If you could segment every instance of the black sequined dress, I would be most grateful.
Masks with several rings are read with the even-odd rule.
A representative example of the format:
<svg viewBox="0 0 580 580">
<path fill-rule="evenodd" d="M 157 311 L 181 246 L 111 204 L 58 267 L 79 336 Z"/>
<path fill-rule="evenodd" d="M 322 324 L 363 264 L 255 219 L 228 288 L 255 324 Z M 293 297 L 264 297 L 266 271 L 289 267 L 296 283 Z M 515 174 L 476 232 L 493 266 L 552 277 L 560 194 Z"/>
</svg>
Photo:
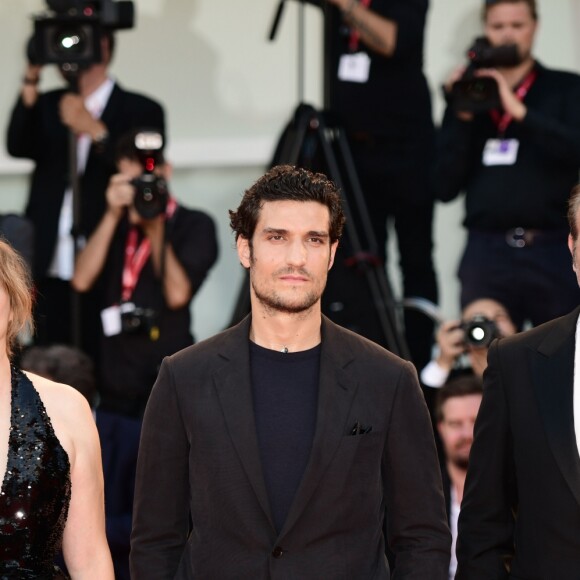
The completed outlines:
<svg viewBox="0 0 580 580">
<path fill-rule="evenodd" d="M 54 559 L 60 549 L 71 496 L 70 466 L 67 454 L 57 438 L 40 397 L 29 379 L 18 369 L 12 367 L 11 415 L 7 467 L 0 491 L 0 580 L 53 580 L 67 577 L 54 564 Z"/>
</svg>

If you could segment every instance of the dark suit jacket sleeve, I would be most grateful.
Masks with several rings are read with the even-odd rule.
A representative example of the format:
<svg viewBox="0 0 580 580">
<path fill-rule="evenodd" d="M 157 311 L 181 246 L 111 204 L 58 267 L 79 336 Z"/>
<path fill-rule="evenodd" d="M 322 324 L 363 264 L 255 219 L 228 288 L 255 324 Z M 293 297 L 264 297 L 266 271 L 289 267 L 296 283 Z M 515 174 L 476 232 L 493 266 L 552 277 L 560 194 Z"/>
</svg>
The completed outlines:
<svg viewBox="0 0 580 580">
<path fill-rule="evenodd" d="M 509 578 L 503 561 L 510 558 L 514 550 L 513 532 L 514 528 L 513 510 L 517 507 L 515 476 L 509 420 L 509 412 L 502 377 L 497 340 L 489 350 L 488 365 L 484 378 L 484 395 L 476 423 L 474 441 L 470 456 L 470 462 L 459 520 L 459 533 L 457 550 L 458 562 L 457 580 L 493 580 Z"/>
<path fill-rule="evenodd" d="M 138 458 L 130 560 L 132 577 L 138 579 L 152 578 L 159 580 L 174 578 L 186 543 L 189 529 L 189 478 L 188 473 L 189 443 L 180 410 L 180 404 L 167 358 L 162 365 L 148 403 L 144 418 Z"/>
<path fill-rule="evenodd" d="M 429 414 L 412 365 L 407 362 L 401 374 L 394 401 L 384 456 L 383 466 L 388 524 L 387 529 L 389 544 L 395 555 L 396 578 L 410 580 L 447 580 L 448 576 L 451 545 L 451 539 L 448 527 L 440 473 Z"/>
</svg>

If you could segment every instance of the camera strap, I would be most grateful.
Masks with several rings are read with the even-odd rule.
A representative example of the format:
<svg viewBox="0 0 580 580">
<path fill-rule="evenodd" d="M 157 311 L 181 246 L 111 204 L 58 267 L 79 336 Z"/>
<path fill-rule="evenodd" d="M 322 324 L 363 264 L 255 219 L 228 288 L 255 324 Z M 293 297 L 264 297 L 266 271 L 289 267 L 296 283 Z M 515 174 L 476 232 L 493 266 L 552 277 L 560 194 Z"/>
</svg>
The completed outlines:
<svg viewBox="0 0 580 580">
<path fill-rule="evenodd" d="M 533 68 L 514 91 L 515 96 L 521 101 L 523 101 L 538 76 L 537 69 Z M 505 112 L 502 115 L 499 110 L 494 109 L 489 112 L 498 129 L 498 134 L 502 137 L 513 120 L 513 116 Z"/>
<path fill-rule="evenodd" d="M 138 244 L 139 232 L 138 226 L 132 226 L 129 230 L 127 235 L 125 247 L 125 257 L 122 275 L 122 302 L 128 302 L 131 298 L 139 279 L 140 274 L 151 254 L 151 244 L 149 239 L 145 237 Z M 170 197 L 167 204 L 166 213 L 166 221 L 171 218 L 177 208 L 177 203 L 174 198 Z"/>
<path fill-rule="evenodd" d="M 357 52 L 359 48 L 360 34 L 356 28 L 352 27 L 349 38 L 349 52 L 353 53 Z M 359 4 L 363 6 L 365 9 L 369 7 L 372 0 L 359 0 Z"/>
</svg>

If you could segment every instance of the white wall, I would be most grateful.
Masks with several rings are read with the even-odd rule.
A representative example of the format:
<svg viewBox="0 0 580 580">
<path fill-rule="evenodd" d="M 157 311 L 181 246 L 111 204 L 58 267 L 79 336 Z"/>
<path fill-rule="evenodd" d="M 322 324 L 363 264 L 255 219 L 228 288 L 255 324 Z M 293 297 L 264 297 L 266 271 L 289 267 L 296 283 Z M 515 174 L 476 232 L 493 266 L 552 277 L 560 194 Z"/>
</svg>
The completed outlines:
<svg viewBox="0 0 580 580">
<path fill-rule="evenodd" d="M 264 171 L 279 133 L 298 102 L 298 52 L 300 3 L 288 1 L 277 39 L 272 43 L 266 40 L 278 0 L 136 0 L 138 19 L 136 29 L 118 33 L 118 48 L 112 70 L 124 86 L 153 95 L 165 104 L 169 128 L 169 157 L 176 165 L 173 190 L 185 204 L 206 209 L 218 223 L 221 248 L 221 258 L 194 303 L 194 329 L 198 338 L 209 336 L 227 324 L 238 291 L 241 275 L 227 221 L 227 209 L 236 206 L 245 188 Z M 432 0 L 426 46 L 426 69 L 434 95 L 436 119 L 440 118 L 442 108 L 439 87 L 452 68 L 463 61 L 464 51 L 478 31 L 481 0 Z M 0 0 L 0 36 L 3 48 L 0 58 L 3 82 L 0 86 L 0 119 L 7 121 L 24 67 L 23 46 L 31 31 L 30 14 L 46 7 L 42 0 Z M 540 0 L 542 23 L 537 45 L 537 54 L 546 65 L 580 71 L 580 42 L 574 32 L 580 22 L 580 0 Z M 436 208 L 436 263 L 439 274 L 442 309 L 447 316 L 456 315 L 458 290 L 454 272 L 463 244 L 462 199 Z M 306 46 L 305 101 L 321 105 L 321 14 L 311 6 L 305 8 Z M 23 210 L 26 198 L 28 163 L 8 159 L 2 145 L 0 152 L 0 212 Z M 53 70 L 43 74 L 42 89 L 59 84 Z M 399 286 L 396 268 L 392 266 L 389 273 L 395 287 Z"/>
</svg>

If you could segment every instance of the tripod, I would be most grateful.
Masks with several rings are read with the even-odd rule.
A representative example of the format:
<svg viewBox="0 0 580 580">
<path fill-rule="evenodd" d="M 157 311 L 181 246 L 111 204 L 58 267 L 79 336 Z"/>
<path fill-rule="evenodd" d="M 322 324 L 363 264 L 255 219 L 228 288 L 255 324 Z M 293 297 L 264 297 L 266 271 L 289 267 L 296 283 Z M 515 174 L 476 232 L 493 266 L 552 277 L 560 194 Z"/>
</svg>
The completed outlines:
<svg viewBox="0 0 580 580">
<path fill-rule="evenodd" d="M 383 263 L 380 259 L 376 240 L 345 132 L 327 111 L 319 112 L 312 106 L 300 103 L 295 111 L 293 117 L 280 138 L 271 165 L 288 164 L 326 173 L 340 190 L 346 219 L 345 234 L 337 252 L 333 268 L 329 272 L 327 286 L 322 299 L 322 311 L 332 320 L 382 345 L 403 358 L 410 358 L 407 344 L 400 330 L 394 301 Z M 246 280 L 238 297 L 232 323 L 239 321 L 250 309 L 249 284 Z M 270 38 L 274 37 L 281 14 L 282 1 L 278 8 Z M 298 66 L 303 67 L 302 50 Z M 330 86 L 326 78 L 325 87 Z M 302 90 L 303 83 L 298 83 Z"/>
</svg>

